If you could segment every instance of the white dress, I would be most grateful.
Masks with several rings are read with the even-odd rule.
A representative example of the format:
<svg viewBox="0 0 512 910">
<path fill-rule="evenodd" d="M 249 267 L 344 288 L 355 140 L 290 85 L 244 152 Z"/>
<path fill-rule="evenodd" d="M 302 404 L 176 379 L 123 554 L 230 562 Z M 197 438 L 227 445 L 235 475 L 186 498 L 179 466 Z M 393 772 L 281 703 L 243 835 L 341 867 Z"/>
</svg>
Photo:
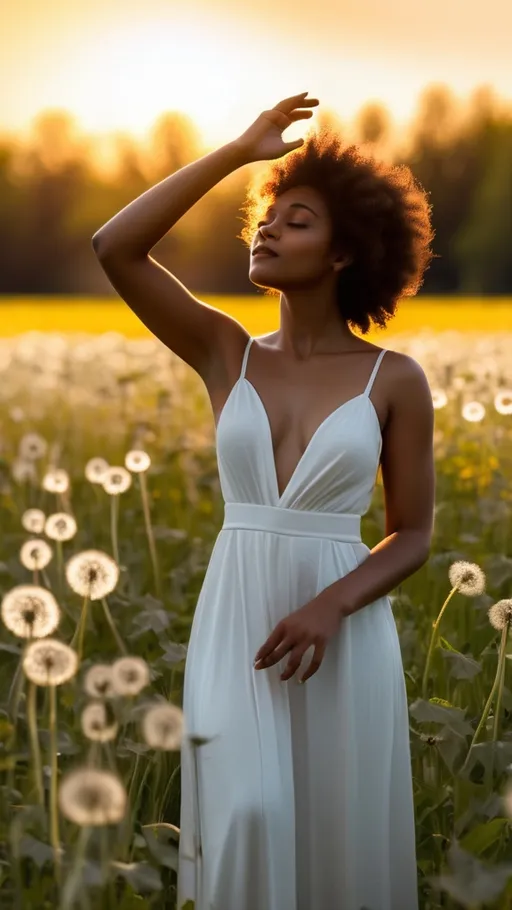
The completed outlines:
<svg viewBox="0 0 512 910">
<path fill-rule="evenodd" d="M 308 650 L 298 671 L 288 682 L 280 679 L 290 654 L 269 669 L 253 669 L 255 655 L 279 621 L 366 560 L 370 551 L 360 538 L 360 519 L 371 503 L 383 441 L 377 413 L 369 395 L 385 350 L 380 351 L 365 390 L 336 408 L 318 427 L 284 491 L 279 497 L 270 426 L 263 402 L 245 374 L 252 337 L 246 347 L 240 375 L 225 404 L 216 432 L 218 467 L 225 508 L 224 523 L 216 539 L 193 618 L 185 669 L 183 707 L 186 733 L 213 738 L 197 750 L 197 772 L 186 737 L 181 754 L 181 831 L 178 876 L 178 910 L 190 899 L 198 910 L 418 910 L 414 814 L 407 697 L 399 640 L 389 597 L 383 596 L 342 620 L 338 633 L 329 640 L 321 667 L 302 685 L 297 684 L 314 651 Z"/>
</svg>

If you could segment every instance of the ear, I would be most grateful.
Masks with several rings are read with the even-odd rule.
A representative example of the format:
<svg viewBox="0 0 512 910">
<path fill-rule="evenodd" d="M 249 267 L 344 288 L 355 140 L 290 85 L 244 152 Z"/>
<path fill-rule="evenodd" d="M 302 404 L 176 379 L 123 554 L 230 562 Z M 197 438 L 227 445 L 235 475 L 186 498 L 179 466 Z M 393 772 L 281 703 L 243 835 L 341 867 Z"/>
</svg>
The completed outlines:
<svg viewBox="0 0 512 910">
<path fill-rule="evenodd" d="M 338 272 L 353 262 L 353 256 L 349 254 L 342 254 L 334 260 L 333 267 L 334 271 Z"/>
</svg>

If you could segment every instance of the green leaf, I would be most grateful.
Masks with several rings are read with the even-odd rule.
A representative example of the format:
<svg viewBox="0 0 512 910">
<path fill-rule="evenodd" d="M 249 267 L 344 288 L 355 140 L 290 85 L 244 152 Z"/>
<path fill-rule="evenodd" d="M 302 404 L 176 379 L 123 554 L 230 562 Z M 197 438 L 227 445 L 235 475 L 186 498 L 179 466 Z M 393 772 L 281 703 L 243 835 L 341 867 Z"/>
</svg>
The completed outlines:
<svg viewBox="0 0 512 910">
<path fill-rule="evenodd" d="M 409 711 L 412 717 L 417 721 L 423 723 L 431 722 L 444 724 L 452 730 L 462 735 L 472 735 L 474 731 L 470 723 L 465 720 L 465 710 L 460 709 L 452 706 L 447 702 L 441 699 L 433 698 L 428 701 L 419 698 L 409 706 Z"/>
<path fill-rule="evenodd" d="M 476 762 L 480 761 L 484 768 L 486 773 L 490 773 L 492 767 L 494 766 L 497 772 L 501 774 L 506 771 L 512 760 L 512 743 L 499 741 L 486 741 L 481 743 L 477 743 L 472 747 L 465 773 L 469 776 Z"/>
<path fill-rule="evenodd" d="M 446 639 L 441 636 L 440 635 L 439 641 L 439 645 L 443 647 L 447 650 L 457 653 L 461 653 L 451 645 Z"/>
<path fill-rule="evenodd" d="M 441 652 L 443 659 L 447 660 L 450 665 L 449 675 L 458 679 L 471 679 L 483 670 L 481 666 L 471 655 L 465 655 L 457 651 L 447 642 L 448 648 L 439 647 Z"/>
<path fill-rule="evenodd" d="M 35 862 L 40 870 L 46 862 L 53 862 L 53 851 L 50 846 L 36 839 L 29 834 L 25 834 L 22 838 L 19 846 L 20 856 L 31 858 Z"/>
<path fill-rule="evenodd" d="M 179 842 L 179 829 L 172 825 L 166 826 L 160 825 L 142 826 L 142 833 L 146 841 L 149 851 L 159 864 L 177 871 L 178 867 L 178 857 L 179 849 L 175 842 Z"/>
<path fill-rule="evenodd" d="M 473 854 L 479 855 L 499 840 L 502 834 L 506 828 L 510 827 L 511 823 L 510 819 L 503 817 L 498 817 L 489 821 L 479 824 L 468 833 L 460 842 L 462 847 L 466 849 Z"/>
</svg>

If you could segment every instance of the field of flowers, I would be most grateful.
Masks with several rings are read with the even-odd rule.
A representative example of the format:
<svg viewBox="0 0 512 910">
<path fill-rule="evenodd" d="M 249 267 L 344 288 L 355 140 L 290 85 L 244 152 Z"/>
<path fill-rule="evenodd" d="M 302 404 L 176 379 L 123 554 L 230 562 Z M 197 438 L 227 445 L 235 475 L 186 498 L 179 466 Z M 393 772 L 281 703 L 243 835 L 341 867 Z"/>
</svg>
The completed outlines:
<svg viewBox="0 0 512 910">
<path fill-rule="evenodd" d="M 1 910 L 100 908 L 175 910 L 180 791 L 180 744 L 186 733 L 181 712 L 184 665 L 194 607 L 224 512 L 216 465 L 214 424 L 205 388 L 191 370 L 152 336 L 138 339 L 107 331 L 95 336 L 32 332 L 0 339 L 0 901 Z M 512 614 L 512 332 L 422 331 L 377 334 L 372 341 L 415 357 L 427 372 L 436 410 L 435 438 L 437 477 L 435 533 L 430 561 L 391 594 L 408 689 L 417 832 L 418 878 L 421 910 L 464 907 L 512 910 L 512 798 L 508 780 L 512 762 L 512 693 L 509 631 Z M 371 548 L 384 536 L 384 500 L 380 473 L 372 504 L 362 523 L 362 538 Z"/>
</svg>

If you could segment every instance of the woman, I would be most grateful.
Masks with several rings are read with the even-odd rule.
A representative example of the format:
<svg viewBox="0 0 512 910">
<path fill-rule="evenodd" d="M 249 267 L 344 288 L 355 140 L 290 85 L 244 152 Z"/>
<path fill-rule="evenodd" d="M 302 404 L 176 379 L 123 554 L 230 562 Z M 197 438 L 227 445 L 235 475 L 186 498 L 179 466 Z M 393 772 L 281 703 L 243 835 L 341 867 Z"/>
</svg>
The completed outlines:
<svg viewBox="0 0 512 910">
<path fill-rule="evenodd" d="M 194 614 L 186 664 L 183 705 L 187 732 L 207 740 L 193 752 L 187 739 L 182 747 L 182 794 L 178 908 L 194 899 L 199 910 L 417 910 L 414 816 L 406 690 L 399 642 L 388 593 L 428 560 L 434 513 L 433 404 L 425 374 L 414 358 L 375 346 L 352 333 L 351 326 L 366 334 L 372 322 L 382 327 L 394 313 L 399 297 L 416 292 L 431 256 L 430 209 L 424 192 L 407 168 L 395 168 L 365 157 L 326 131 L 286 144 L 280 134 L 293 122 L 310 116 L 317 101 L 302 93 L 264 111 L 241 137 L 173 174 L 122 210 L 95 235 L 94 248 L 114 287 L 148 327 L 204 379 L 217 425 L 216 442 L 225 513 Z M 200 197 L 226 175 L 247 162 L 279 158 L 294 151 L 249 192 L 243 238 L 251 247 L 250 281 L 280 295 L 280 325 L 278 331 L 253 339 L 235 319 L 202 303 L 148 255 L 151 248 Z M 380 463 L 386 499 L 386 537 L 371 551 L 360 539 L 360 520 L 370 503 Z"/>
</svg>

